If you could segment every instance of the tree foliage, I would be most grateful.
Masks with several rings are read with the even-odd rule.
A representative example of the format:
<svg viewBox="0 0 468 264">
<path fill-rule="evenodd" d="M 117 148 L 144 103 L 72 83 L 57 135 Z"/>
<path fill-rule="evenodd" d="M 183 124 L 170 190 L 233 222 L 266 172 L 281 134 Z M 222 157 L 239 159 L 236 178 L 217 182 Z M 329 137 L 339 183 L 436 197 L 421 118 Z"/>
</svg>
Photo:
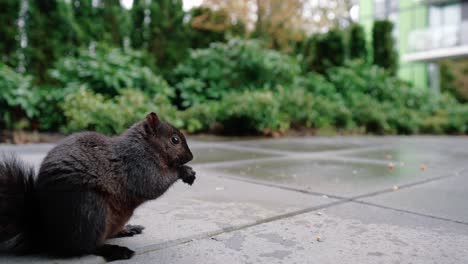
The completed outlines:
<svg viewBox="0 0 468 264">
<path fill-rule="evenodd" d="M 35 76 L 38 81 L 45 81 L 47 77 L 46 71 L 53 63 L 59 57 L 72 54 L 76 51 L 80 41 L 80 30 L 74 18 L 71 5 L 62 0 L 45 0 L 37 1 L 29 0 L 29 7 L 27 16 L 26 27 L 28 42 L 27 48 L 25 49 L 26 55 L 26 68 L 28 72 Z"/>
<path fill-rule="evenodd" d="M 361 25 L 357 24 L 354 24 L 350 26 L 349 31 L 349 38 L 348 42 L 349 54 L 349 58 L 352 59 L 361 59 L 366 60 L 368 55 L 367 51 L 366 38 L 364 29 Z"/>
<path fill-rule="evenodd" d="M 148 23 L 145 23 L 145 19 L 149 13 L 148 5 L 146 0 L 134 0 L 133 5 L 131 11 L 131 21 L 132 29 L 130 35 L 130 40 L 132 48 L 147 48 L 148 46 L 149 34 L 149 30 Z"/>
<path fill-rule="evenodd" d="M 125 37 L 128 35 L 129 27 L 129 12 L 121 7 L 119 0 L 103 0 L 98 2 L 91 0 L 73 0 L 72 3 L 73 13 L 76 23 L 77 23 L 82 34 L 81 39 L 82 43 L 88 45 L 92 42 L 106 42 L 118 46 L 123 46 Z"/>
<path fill-rule="evenodd" d="M 345 60 L 346 53 L 345 47 L 344 34 L 342 30 L 338 28 L 334 28 L 326 33 L 318 36 L 312 39 L 310 45 L 315 45 L 315 48 L 311 47 L 308 48 L 314 52 L 309 52 L 309 54 L 314 57 L 307 59 L 311 63 L 308 69 L 323 73 L 328 68 L 334 66 L 339 66 L 343 64 Z"/>
<path fill-rule="evenodd" d="M 17 0 L 3 0 L 1 5 L 0 12 L 0 53 L 0 61 L 7 64 L 11 66 L 16 66 L 15 54 L 19 46 L 18 44 L 19 32 L 18 23 L 20 7 L 21 2 Z"/>
<path fill-rule="evenodd" d="M 131 40 L 133 48 L 146 48 L 153 57 L 159 69 L 164 72 L 169 70 L 177 64 L 180 60 L 186 56 L 189 46 L 187 35 L 187 28 L 184 22 L 184 13 L 182 4 L 182 0 L 153 0 L 148 3 L 143 0 L 137 0 L 134 4 L 131 15 L 133 28 L 135 28 L 135 32 L 131 34 Z"/>
<path fill-rule="evenodd" d="M 388 70 L 390 74 L 395 75 L 397 70 L 397 66 L 398 61 L 397 54 L 395 48 L 395 42 L 392 35 L 393 31 L 393 23 L 387 20 L 382 20 L 378 21 L 375 21 L 373 26 L 372 33 L 373 60 L 374 64 L 382 67 Z"/>
<path fill-rule="evenodd" d="M 216 10 L 206 7 L 197 7 L 190 10 L 190 18 L 189 23 L 190 29 L 190 40 L 191 48 L 204 48 L 208 47 L 210 43 L 217 42 L 225 42 L 228 37 L 239 36 L 243 36 L 246 30 L 245 25 L 241 20 L 234 21 L 229 13 L 225 9 Z"/>
</svg>

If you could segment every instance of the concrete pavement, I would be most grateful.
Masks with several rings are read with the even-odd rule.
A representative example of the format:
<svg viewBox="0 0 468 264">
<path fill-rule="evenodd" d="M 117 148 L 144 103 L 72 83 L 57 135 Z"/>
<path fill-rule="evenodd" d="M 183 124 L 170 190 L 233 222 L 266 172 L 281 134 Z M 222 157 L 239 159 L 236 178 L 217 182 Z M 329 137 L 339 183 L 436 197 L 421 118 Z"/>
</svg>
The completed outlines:
<svg viewBox="0 0 468 264">
<path fill-rule="evenodd" d="M 160 199 L 147 203 L 137 210 L 130 223 L 146 226 L 144 234 L 130 238 L 114 239 L 108 243 L 124 245 L 137 251 L 137 255 L 130 260 L 118 263 L 394 263 L 468 263 L 468 137 L 314 137 L 304 138 L 234 140 L 226 138 L 190 138 L 189 143 L 196 157 L 192 164 L 199 177 L 192 188 L 179 182 Z M 102 258 L 93 256 L 71 259 L 52 259 L 45 256 L 14 257 L 0 255 L 0 263 L 104 263 Z M 54 145 L 34 145 L 16 146 L 0 145 L 0 151 L 14 152 L 38 166 L 45 153 Z"/>
</svg>

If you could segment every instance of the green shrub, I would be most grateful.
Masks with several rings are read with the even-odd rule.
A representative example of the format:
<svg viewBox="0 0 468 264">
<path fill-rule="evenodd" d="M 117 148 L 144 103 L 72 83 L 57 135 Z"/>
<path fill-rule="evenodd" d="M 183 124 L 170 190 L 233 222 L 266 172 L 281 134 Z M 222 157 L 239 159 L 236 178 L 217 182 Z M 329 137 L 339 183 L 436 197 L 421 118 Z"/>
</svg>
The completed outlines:
<svg viewBox="0 0 468 264">
<path fill-rule="evenodd" d="M 228 96 L 226 96 L 222 102 L 216 119 L 222 126 L 224 133 L 232 134 L 255 133 L 259 133 L 268 134 L 275 131 L 285 131 L 289 126 L 288 120 L 286 115 L 280 111 L 280 105 L 279 101 L 274 93 L 270 91 L 246 91 L 242 93 Z"/>
<path fill-rule="evenodd" d="M 330 129 L 342 131 L 381 134 L 450 133 L 458 134 L 467 132 L 468 116 L 467 107 L 459 104 L 449 95 L 440 96 L 428 90 L 415 89 L 407 83 L 389 75 L 387 71 L 375 65 L 369 65 L 361 61 L 351 61 L 342 66 L 330 68 L 325 76 L 315 73 L 310 73 L 294 80 L 293 84 L 286 86 L 277 86 L 275 90 L 234 92 L 228 94 L 219 101 L 212 101 L 196 105 L 183 112 L 184 127 L 191 132 L 221 130 L 222 132 L 235 134 L 250 133 L 260 133 L 269 134 L 276 131 L 283 131 L 289 127 L 303 127 L 316 129 L 320 131 Z M 194 87 L 198 80 L 192 80 Z"/>
<path fill-rule="evenodd" d="M 125 52 L 116 48 L 110 48 L 99 44 L 94 52 L 88 49 L 81 49 L 78 57 L 67 57 L 63 58 L 56 63 L 54 69 L 49 72 L 52 78 L 56 80 L 61 87 L 78 87 L 84 85 L 96 93 L 113 96 L 119 94 L 120 90 L 127 88 L 137 89 L 145 92 L 151 95 L 156 94 L 167 96 L 172 95 L 172 89 L 167 85 L 166 81 L 152 72 L 149 67 L 145 66 L 145 57 L 143 53 L 130 50 Z"/>
<path fill-rule="evenodd" d="M 468 59 L 450 60 L 446 59 L 439 62 L 440 74 L 440 85 L 441 91 L 450 93 L 459 101 L 463 103 L 468 103 Z"/>
<path fill-rule="evenodd" d="M 174 86 L 179 90 L 183 108 L 210 100 L 219 100 L 231 92 L 240 91 L 262 89 L 270 89 L 280 84 L 290 84 L 300 72 L 300 65 L 292 58 L 273 50 L 265 49 L 256 41 L 250 40 L 232 39 L 227 43 L 214 43 L 209 48 L 205 49 L 192 50 L 188 59 L 177 67 L 174 72 L 174 79 L 178 83 Z"/>
<path fill-rule="evenodd" d="M 284 132 L 289 126 L 289 122 L 287 114 L 282 112 L 278 95 L 270 91 L 245 91 L 240 93 L 232 93 L 223 98 L 221 101 L 212 101 L 202 104 L 196 105 L 183 111 L 180 115 L 183 120 L 183 126 L 188 132 L 212 131 L 227 134 L 237 135 L 242 134 L 269 134 L 277 132 Z"/>
<path fill-rule="evenodd" d="M 390 126 L 388 118 L 388 111 L 391 110 L 391 104 L 379 102 L 375 100 L 370 96 L 362 94 L 352 94 L 348 99 L 348 103 L 352 113 L 357 126 L 363 128 L 365 132 L 370 133 L 383 134 L 388 133 L 392 134 L 396 133 L 395 129 Z"/>
<path fill-rule="evenodd" d="M 458 104 L 451 107 L 449 105 L 448 115 L 449 113 L 447 125 L 445 126 L 445 130 L 447 133 L 456 134 L 467 134 L 468 132 L 468 107 L 467 103 L 462 105 Z"/>
<path fill-rule="evenodd" d="M 298 79 L 290 89 L 281 89 L 277 96 L 280 101 L 282 112 L 287 114 L 293 126 L 303 126 L 311 128 L 323 128 L 352 129 L 354 126 L 352 116 L 343 99 L 334 89 L 333 85 L 325 80 L 321 75 L 315 74 L 310 74 L 305 78 Z"/>
<path fill-rule="evenodd" d="M 327 78 L 323 75 L 315 73 L 308 73 L 306 75 L 296 79 L 294 83 L 295 87 L 303 88 L 314 95 L 320 95 L 325 96 L 330 98 L 335 96 L 340 97 L 341 95 L 337 93 L 337 91 L 333 83 L 327 80 Z"/>
<path fill-rule="evenodd" d="M 26 123 L 18 121 L 34 117 L 38 113 L 35 107 L 38 101 L 38 97 L 36 92 L 32 85 L 32 77 L 18 74 L 9 67 L 1 63 L 0 64 L 0 128 L 6 128 L 10 129 L 17 128 L 17 124 L 22 124 Z"/>
<path fill-rule="evenodd" d="M 397 70 L 398 56 L 394 46 L 395 41 L 392 36 L 393 30 L 393 22 L 386 20 L 381 20 L 379 21 L 375 21 L 373 25 L 372 34 L 373 59 L 373 63 L 387 70 L 391 75 L 395 75 Z"/>
<path fill-rule="evenodd" d="M 468 105 L 464 104 L 459 104 L 453 96 L 449 94 L 444 94 L 433 102 L 434 106 L 431 110 L 424 115 L 424 119 L 422 122 L 422 131 L 426 133 L 432 133 L 441 134 L 445 133 L 454 134 L 463 134 L 468 132 Z"/>
<path fill-rule="evenodd" d="M 220 107 L 221 106 L 219 102 L 207 102 L 209 103 L 199 104 L 191 107 L 187 109 L 180 113 L 180 117 L 183 121 L 183 128 L 187 130 L 188 132 L 193 133 L 212 130 L 216 122 L 218 115 Z"/>
<path fill-rule="evenodd" d="M 380 67 L 373 65 L 369 65 L 360 60 L 347 62 L 344 66 L 331 68 L 327 72 L 328 80 L 334 85 L 338 93 L 347 96 L 348 94 L 359 93 L 370 95 L 380 102 L 387 101 L 395 102 L 396 106 L 418 107 L 418 104 L 426 102 L 421 100 L 427 97 L 428 91 L 416 89 L 405 82 L 395 77 L 390 76 L 385 70 Z"/>
<path fill-rule="evenodd" d="M 38 99 L 35 105 L 35 109 L 37 110 L 37 114 L 34 117 L 33 121 L 37 124 L 37 128 L 43 131 L 57 131 L 61 126 L 65 124 L 65 117 L 62 112 L 60 105 L 63 101 L 65 96 L 69 93 L 69 89 L 64 89 L 52 86 L 47 85 L 43 85 L 38 87 L 35 91 L 37 93 Z"/>
<path fill-rule="evenodd" d="M 424 115 L 421 111 L 406 107 L 394 107 L 391 103 L 387 103 L 389 106 L 387 110 L 388 120 L 389 125 L 395 129 L 393 130 L 400 134 L 413 134 L 421 132 L 421 126 L 423 121 Z"/>
<path fill-rule="evenodd" d="M 288 87 L 288 89 L 281 88 L 275 96 L 280 102 L 280 112 L 288 117 L 289 121 L 293 127 L 299 127 L 304 126 L 309 128 L 313 127 L 315 121 L 318 117 L 318 113 L 314 109 L 315 98 L 312 94 L 302 87 Z"/>
<path fill-rule="evenodd" d="M 177 110 L 171 106 L 165 97 L 158 95 L 151 99 L 148 95 L 140 91 L 132 89 L 122 89 L 120 94 L 113 98 L 107 98 L 100 94 L 97 94 L 83 86 L 66 96 L 62 106 L 67 123 L 63 131 L 70 132 L 84 130 L 92 130 L 111 135 L 120 133 L 137 121 L 141 120 L 149 111 L 156 111 L 160 116 L 174 124 L 180 126 L 181 120 L 176 119 Z"/>
</svg>

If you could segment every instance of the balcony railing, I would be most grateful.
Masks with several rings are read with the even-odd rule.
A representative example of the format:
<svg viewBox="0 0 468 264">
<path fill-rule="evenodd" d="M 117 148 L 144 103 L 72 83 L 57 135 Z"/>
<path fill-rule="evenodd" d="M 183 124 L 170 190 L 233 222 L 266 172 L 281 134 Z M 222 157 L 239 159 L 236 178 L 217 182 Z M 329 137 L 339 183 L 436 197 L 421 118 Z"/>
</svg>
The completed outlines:
<svg viewBox="0 0 468 264">
<path fill-rule="evenodd" d="M 462 23 L 455 25 L 448 26 L 434 27 L 418 30 L 411 31 L 408 37 L 408 52 L 420 52 L 433 50 L 454 47 L 468 45 L 468 21 L 463 21 Z"/>
</svg>

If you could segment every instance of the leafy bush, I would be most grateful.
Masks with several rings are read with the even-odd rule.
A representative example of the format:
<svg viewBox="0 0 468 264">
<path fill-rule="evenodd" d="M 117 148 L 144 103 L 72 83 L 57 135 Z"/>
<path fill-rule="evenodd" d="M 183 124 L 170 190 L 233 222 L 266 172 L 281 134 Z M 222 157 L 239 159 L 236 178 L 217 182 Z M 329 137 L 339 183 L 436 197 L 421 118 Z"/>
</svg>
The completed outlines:
<svg viewBox="0 0 468 264">
<path fill-rule="evenodd" d="M 301 87 L 288 87 L 288 89 L 281 88 L 276 96 L 280 101 L 280 112 L 287 116 L 292 127 L 297 127 L 304 126 L 310 128 L 314 126 L 314 121 L 318 118 L 317 113 L 313 108 L 314 108 L 315 99 L 313 95 L 305 89 Z"/>
<path fill-rule="evenodd" d="M 364 128 L 364 132 L 381 134 L 388 133 L 393 134 L 396 132 L 393 127 L 389 125 L 388 115 L 389 105 L 386 103 L 379 102 L 375 100 L 370 96 L 356 93 L 351 95 L 348 99 L 348 103 L 352 113 L 353 113 L 353 117 L 358 127 Z"/>
<path fill-rule="evenodd" d="M 443 134 L 441 133 L 459 134 L 468 133 L 468 105 L 464 104 L 459 104 L 454 97 L 449 94 L 444 94 L 443 96 L 438 98 L 434 103 L 434 107 L 425 115 L 421 125 L 422 127 L 422 131 L 426 133 L 430 133 Z"/>
<path fill-rule="evenodd" d="M 184 121 L 184 128 L 190 132 L 209 131 L 214 131 L 226 134 L 270 134 L 278 132 L 284 132 L 289 126 L 289 122 L 287 114 L 282 112 L 279 99 L 277 94 L 271 91 L 245 91 L 240 93 L 232 93 L 226 96 L 220 101 L 211 101 L 204 104 L 195 105 L 181 113 L 181 116 Z"/>
<path fill-rule="evenodd" d="M 63 103 L 64 97 L 68 94 L 70 89 L 64 89 L 52 86 L 47 85 L 43 85 L 38 87 L 35 91 L 38 98 L 36 102 L 35 106 L 37 113 L 34 117 L 33 121 L 40 130 L 47 131 L 57 131 L 61 126 L 65 124 L 65 118 L 60 107 L 60 103 Z"/>
<path fill-rule="evenodd" d="M 238 91 L 264 89 L 269 89 L 280 84 L 290 84 L 300 72 L 299 64 L 292 58 L 276 51 L 263 48 L 257 41 L 236 39 L 232 39 L 227 43 L 214 43 L 209 48 L 205 49 L 192 50 L 188 59 L 176 68 L 174 79 L 179 82 L 174 86 L 179 90 L 183 108 L 210 100 L 220 100 L 225 95 L 231 92 Z"/>
<path fill-rule="evenodd" d="M 30 76 L 25 76 L 17 73 L 7 66 L 1 63 L 0 64 L 0 128 L 9 128 L 7 129 L 18 128 L 16 124 L 20 124 L 23 126 L 24 122 L 19 122 L 20 120 L 24 120 L 25 117 L 31 118 L 37 115 L 37 109 L 35 108 L 38 98 L 37 94 L 33 88 L 32 84 L 32 80 Z"/>
<path fill-rule="evenodd" d="M 329 97 L 340 97 L 340 94 L 338 94 L 335 87 L 333 83 L 329 82 L 325 76 L 320 74 L 314 73 L 308 73 L 306 75 L 296 79 L 294 83 L 295 87 L 303 88 L 315 95 L 319 95 Z"/>
<path fill-rule="evenodd" d="M 347 108 L 342 98 L 336 93 L 331 94 L 326 91 L 321 89 L 327 86 L 332 87 L 326 82 L 319 82 L 319 78 L 315 79 L 315 75 L 310 75 L 310 79 L 304 79 L 288 89 L 280 89 L 276 96 L 280 103 L 281 112 L 287 116 L 293 127 L 299 127 L 303 126 L 309 128 L 326 128 L 333 127 L 343 129 L 350 129 L 354 126 L 351 113 Z M 306 84 L 302 86 L 298 86 L 299 83 Z"/>
<path fill-rule="evenodd" d="M 204 131 L 208 131 L 213 130 L 216 123 L 216 120 L 221 106 L 219 102 L 210 102 L 203 104 L 199 104 L 191 107 L 180 113 L 180 117 L 183 121 L 183 126 L 188 132 L 192 133 Z"/>
<path fill-rule="evenodd" d="M 395 77 L 390 76 L 384 69 L 374 65 L 368 65 L 361 60 L 347 62 L 344 66 L 331 68 L 327 72 L 328 79 L 335 87 L 337 92 L 345 96 L 355 93 L 361 93 L 369 95 L 381 102 L 386 101 L 394 102 L 395 106 L 418 107 L 421 103 L 424 104 L 428 94 L 427 90 L 416 89 L 405 82 Z"/>
<path fill-rule="evenodd" d="M 50 73 L 60 86 L 52 84 L 33 87 L 30 77 L 19 74 L 6 66 L 0 64 L 0 128 L 29 128 L 54 131 L 60 128 L 65 132 L 85 130 L 94 130 L 107 134 L 117 134 L 145 116 L 148 111 L 156 111 L 173 124 L 192 133 L 204 131 L 232 134 L 260 134 L 273 135 L 284 132 L 290 127 L 316 129 L 320 131 L 331 129 L 341 131 L 386 134 L 443 133 L 463 134 L 468 132 L 468 106 L 458 103 L 453 96 L 446 94 L 439 95 L 428 90 L 418 89 L 392 75 L 386 70 L 376 65 L 370 65 L 361 60 L 348 61 L 341 65 L 327 68 L 324 74 L 313 72 L 302 74 L 298 62 L 291 57 L 262 47 L 258 42 L 234 39 L 225 44 L 219 43 L 211 45 L 210 48 L 192 51 L 191 56 L 175 70 L 176 85 L 185 110 L 180 112 L 170 103 L 169 98 L 174 95 L 167 83 L 144 66 L 142 54 L 132 51 L 125 52 L 98 46 L 97 51 L 82 50 L 81 58 L 63 58 Z"/>
<path fill-rule="evenodd" d="M 227 95 L 221 103 L 216 121 L 222 124 L 223 132 L 230 134 L 259 133 L 269 134 L 274 131 L 285 131 L 289 126 L 286 115 L 281 112 L 279 101 L 274 93 L 270 91 L 246 91 L 242 93 L 228 96 Z"/>
<path fill-rule="evenodd" d="M 443 60 L 439 63 L 440 67 L 440 85 L 441 91 L 447 92 L 451 94 L 459 101 L 463 103 L 468 103 L 468 59 L 452 60 L 448 60 Z"/>
<path fill-rule="evenodd" d="M 56 63 L 54 69 L 50 71 L 50 75 L 54 79 L 63 87 L 78 87 L 84 85 L 96 93 L 113 96 L 119 94 L 120 90 L 127 88 L 137 89 L 152 94 L 157 94 L 165 96 L 172 95 L 172 91 L 164 79 L 154 74 L 145 64 L 146 59 L 143 53 L 130 50 L 125 52 L 116 48 L 110 48 L 99 44 L 94 51 L 89 49 L 81 49 L 78 57 L 67 57 L 63 58 Z"/>
<path fill-rule="evenodd" d="M 110 135 L 119 133 L 126 129 L 135 122 L 140 120 L 150 111 L 154 111 L 158 113 L 167 120 L 176 125 L 181 125 L 181 120 L 176 119 L 176 109 L 170 105 L 166 97 L 158 95 L 151 99 L 148 95 L 140 91 L 132 89 L 122 89 L 120 94 L 113 98 L 107 98 L 100 94 L 97 94 L 83 86 L 66 96 L 65 100 L 62 105 L 65 117 L 67 118 L 67 123 L 64 129 L 65 132 L 70 132 L 84 130 L 93 130 Z"/>
</svg>

